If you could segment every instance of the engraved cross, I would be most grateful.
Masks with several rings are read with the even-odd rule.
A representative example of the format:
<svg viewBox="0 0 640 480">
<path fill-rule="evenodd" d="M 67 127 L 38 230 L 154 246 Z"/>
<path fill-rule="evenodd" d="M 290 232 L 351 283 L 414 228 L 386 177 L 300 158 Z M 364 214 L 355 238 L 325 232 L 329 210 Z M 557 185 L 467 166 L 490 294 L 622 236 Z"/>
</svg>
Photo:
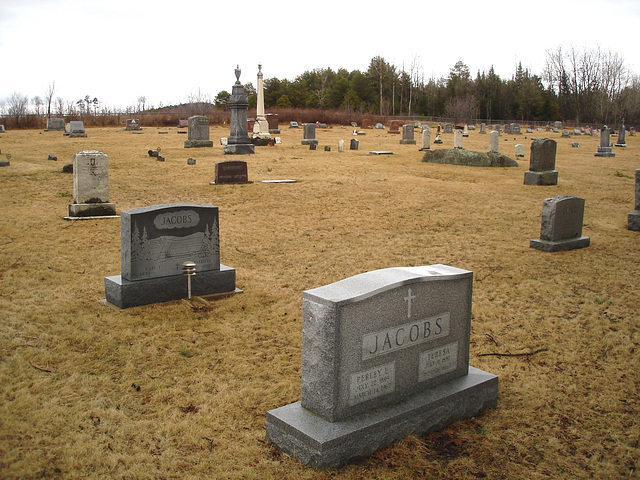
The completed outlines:
<svg viewBox="0 0 640 480">
<path fill-rule="evenodd" d="M 408 309 L 408 317 L 410 320 L 411 314 L 411 306 L 412 300 L 416 298 L 416 296 L 414 295 L 412 295 L 412 291 L 410 287 L 409 286 L 408 292 L 408 296 L 404 297 L 404 299 L 407 303 Z"/>
</svg>

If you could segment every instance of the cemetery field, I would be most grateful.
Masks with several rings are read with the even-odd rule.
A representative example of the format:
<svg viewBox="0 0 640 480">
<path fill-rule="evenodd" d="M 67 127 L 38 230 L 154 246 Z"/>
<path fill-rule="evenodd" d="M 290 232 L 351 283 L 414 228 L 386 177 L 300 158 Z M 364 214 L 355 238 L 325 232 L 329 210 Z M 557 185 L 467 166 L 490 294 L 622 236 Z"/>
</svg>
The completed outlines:
<svg viewBox="0 0 640 480">
<path fill-rule="evenodd" d="M 638 277 L 640 233 L 627 230 L 627 215 L 634 207 L 634 170 L 640 166 L 640 137 L 627 136 L 627 148 L 614 148 L 615 158 L 595 157 L 600 137 L 561 138 L 558 132 L 500 136 L 500 152 L 513 158 L 516 143 L 525 145 L 525 157 L 513 168 L 484 168 L 421 163 L 420 132 L 415 132 L 417 145 L 399 145 L 400 136 L 373 129 L 358 137 L 360 150 L 349 150 L 353 127 L 317 129 L 318 150 L 301 145 L 303 130 L 281 125 L 282 145 L 256 148 L 255 155 L 225 156 L 218 138 L 229 135 L 229 127 L 211 126 L 212 148 L 184 149 L 185 136 L 176 128 L 144 128 L 139 134 L 116 128 L 88 128 L 88 138 L 66 138 L 61 132 L 9 131 L 0 135 L 1 155 L 11 154 L 11 165 L 0 169 L 0 478 L 272 479 L 519 478 L 640 478 L 640 281 Z M 500 377 L 498 407 L 423 437 L 412 436 L 368 458 L 335 471 L 317 472 L 280 453 L 264 440 L 266 411 L 300 400 L 302 292 L 374 269 L 440 263 L 474 271 L 470 364 Z M 120 219 L 64 221 L 73 192 L 73 176 L 60 171 L 81 150 L 98 150 L 108 155 L 110 200 L 120 211 L 158 204 L 182 202 L 219 206 L 220 262 L 236 269 L 239 294 L 217 299 L 197 298 L 117 310 L 105 305 L 104 276 L 120 274 Z M 583 234 L 592 240 L 588 248 L 550 254 L 532 249 L 528 242 L 539 237 L 542 201 L 564 193 L 586 198 Z M 558 186 L 523 186 L 532 136 L 557 140 Z M 246 160 L 251 185 L 213 185 L 215 161 Z M 465 149 L 488 152 L 489 138 L 477 129 L 464 139 Z M 443 134 L 444 143 L 431 148 L 453 148 L 453 134 Z M 166 160 L 160 163 L 146 153 L 159 147 Z M 372 150 L 393 151 L 393 155 L 367 155 Z M 277 179 L 294 179 L 297 183 L 261 183 Z M 345 139 L 345 152 L 338 153 L 338 139 Z"/>
</svg>

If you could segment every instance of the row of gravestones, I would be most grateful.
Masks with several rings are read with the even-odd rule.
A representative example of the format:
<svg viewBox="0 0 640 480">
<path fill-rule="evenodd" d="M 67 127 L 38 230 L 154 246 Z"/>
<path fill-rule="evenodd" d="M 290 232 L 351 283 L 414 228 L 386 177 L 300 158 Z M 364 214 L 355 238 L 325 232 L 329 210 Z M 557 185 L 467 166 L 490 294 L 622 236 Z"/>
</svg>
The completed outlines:
<svg viewBox="0 0 640 480">
<path fill-rule="evenodd" d="M 303 293 L 301 401 L 266 412 L 266 440 L 313 468 L 335 468 L 393 443 L 410 434 L 423 434 L 496 405 L 498 394 L 498 377 L 469 366 L 472 272 L 445 265 L 384 269 L 365 273 Z M 124 308 L 182 298 L 188 293 L 196 295 L 237 293 L 235 270 L 220 263 L 218 207 L 210 205 L 168 204 L 128 210 L 121 214 L 121 274 L 104 278 L 106 302 Z M 588 246 L 589 239 L 581 236 L 584 199 L 561 195 L 544 201 L 540 239 L 532 240 L 531 247 L 551 251 Z M 87 151 L 74 156 L 74 200 L 108 199 L 107 157 L 99 152 Z M 628 217 L 640 231 L 640 172 L 636 171 L 636 209 Z M 193 272 L 193 264 L 197 273 L 192 286 L 182 273 Z"/>
</svg>

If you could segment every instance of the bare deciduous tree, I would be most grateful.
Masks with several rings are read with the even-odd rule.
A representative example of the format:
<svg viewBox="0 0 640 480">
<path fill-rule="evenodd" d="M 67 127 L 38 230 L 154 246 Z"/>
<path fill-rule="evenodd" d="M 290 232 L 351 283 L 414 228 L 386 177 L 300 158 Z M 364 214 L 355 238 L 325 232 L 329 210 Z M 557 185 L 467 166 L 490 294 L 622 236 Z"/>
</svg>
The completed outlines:
<svg viewBox="0 0 640 480">
<path fill-rule="evenodd" d="M 50 83 L 45 92 L 45 101 L 47 105 L 47 115 L 50 119 L 51 115 L 51 107 L 55 90 L 55 81 Z"/>
</svg>

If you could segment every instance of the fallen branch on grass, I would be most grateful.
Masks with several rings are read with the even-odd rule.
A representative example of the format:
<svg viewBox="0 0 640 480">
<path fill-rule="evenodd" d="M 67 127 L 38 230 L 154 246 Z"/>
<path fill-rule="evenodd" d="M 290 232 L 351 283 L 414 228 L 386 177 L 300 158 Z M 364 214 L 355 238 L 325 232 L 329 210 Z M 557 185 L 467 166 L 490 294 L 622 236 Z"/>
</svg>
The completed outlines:
<svg viewBox="0 0 640 480">
<path fill-rule="evenodd" d="M 54 373 L 55 371 L 55 369 L 50 369 L 42 367 L 35 365 L 30 361 L 27 362 L 31 365 L 31 366 L 37 370 L 42 371 L 48 373 Z"/>
<path fill-rule="evenodd" d="M 504 357 L 502 356 L 510 357 L 514 357 L 529 356 L 534 355 L 541 352 L 548 351 L 548 349 L 546 348 L 542 348 L 532 352 L 514 353 L 516 354 L 508 353 L 488 353 L 475 355 L 478 357 L 487 356 L 493 356 Z"/>
</svg>

